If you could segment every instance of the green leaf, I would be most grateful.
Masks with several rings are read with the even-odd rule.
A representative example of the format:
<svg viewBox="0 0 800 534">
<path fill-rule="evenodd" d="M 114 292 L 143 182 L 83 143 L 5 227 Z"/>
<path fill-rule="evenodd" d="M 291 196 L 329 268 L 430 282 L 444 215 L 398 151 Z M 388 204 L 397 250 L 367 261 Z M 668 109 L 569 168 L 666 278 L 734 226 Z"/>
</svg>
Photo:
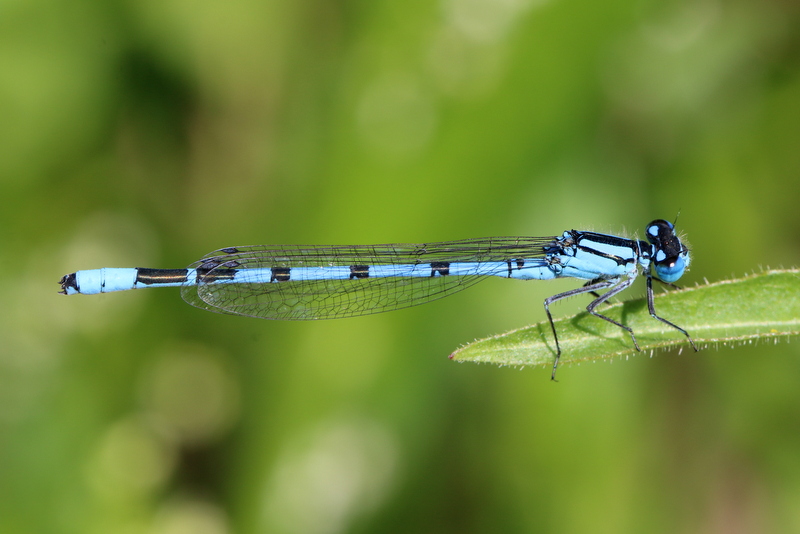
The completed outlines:
<svg viewBox="0 0 800 534">
<path fill-rule="evenodd" d="M 782 338 L 800 333 L 800 269 L 772 270 L 738 279 L 726 280 L 686 289 L 670 291 L 657 295 L 655 304 L 658 314 L 688 331 L 699 348 L 720 343 L 744 343 L 766 338 Z M 556 352 L 550 325 L 544 322 L 473 342 L 455 351 L 450 358 L 456 360 L 522 366 L 552 366 Z M 555 320 L 562 351 L 560 364 L 618 357 L 637 353 L 629 334 L 616 326 L 584 312 L 575 316 Z M 601 313 L 632 328 L 643 352 L 674 347 L 691 350 L 691 346 L 681 333 L 650 317 L 645 298 L 602 307 Z"/>
</svg>

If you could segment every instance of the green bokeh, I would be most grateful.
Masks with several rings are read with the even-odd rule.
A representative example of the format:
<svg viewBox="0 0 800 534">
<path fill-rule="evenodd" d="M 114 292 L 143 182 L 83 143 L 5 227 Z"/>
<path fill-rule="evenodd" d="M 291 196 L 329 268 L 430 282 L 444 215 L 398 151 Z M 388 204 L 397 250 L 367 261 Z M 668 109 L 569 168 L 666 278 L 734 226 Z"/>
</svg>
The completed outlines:
<svg viewBox="0 0 800 534">
<path fill-rule="evenodd" d="M 6 0 L 0 4 L 0 216 L 3 225 L 0 281 L 0 533 L 23 533 L 654 532 L 800 532 L 800 355 L 795 343 L 702 351 L 563 368 L 555 385 L 546 371 L 453 363 L 446 356 L 464 342 L 543 320 L 542 298 L 576 284 L 494 281 L 424 307 L 348 320 L 300 323 L 272 322 L 210 314 L 183 304 L 176 289 L 68 298 L 56 294 L 61 274 L 105 266 L 183 267 L 216 247 L 250 244 L 333 244 L 430 241 L 499 235 L 552 235 L 572 227 L 633 234 L 654 218 L 675 219 L 693 247 L 693 265 L 683 284 L 800 263 L 800 79 L 799 10 L 790 2 L 594 2 L 587 0 L 440 0 L 436 2 L 68 2 Z M 555 313 L 574 314 L 586 300 L 572 299 Z"/>
</svg>

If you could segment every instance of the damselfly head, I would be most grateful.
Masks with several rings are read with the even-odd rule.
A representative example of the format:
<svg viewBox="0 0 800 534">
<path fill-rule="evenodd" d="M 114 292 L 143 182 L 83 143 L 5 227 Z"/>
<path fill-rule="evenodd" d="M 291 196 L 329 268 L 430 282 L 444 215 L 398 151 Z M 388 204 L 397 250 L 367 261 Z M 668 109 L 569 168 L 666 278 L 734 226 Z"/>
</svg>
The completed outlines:
<svg viewBox="0 0 800 534">
<path fill-rule="evenodd" d="M 681 241 L 675 232 L 673 223 L 663 220 L 655 220 L 646 226 L 647 239 L 653 246 L 653 254 L 651 259 L 657 277 L 664 282 L 672 283 L 678 280 L 689 266 L 690 258 L 689 250 Z"/>
</svg>

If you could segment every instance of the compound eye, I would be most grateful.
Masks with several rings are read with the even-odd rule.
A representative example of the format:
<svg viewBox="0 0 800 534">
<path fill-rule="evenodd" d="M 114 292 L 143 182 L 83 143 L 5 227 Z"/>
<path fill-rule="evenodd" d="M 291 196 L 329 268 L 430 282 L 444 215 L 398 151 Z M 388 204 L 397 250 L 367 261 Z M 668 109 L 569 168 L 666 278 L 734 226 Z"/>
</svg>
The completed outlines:
<svg viewBox="0 0 800 534">
<path fill-rule="evenodd" d="M 684 258 L 680 256 L 676 256 L 674 257 L 666 258 L 660 261 L 656 261 L 654 269 L 658 278 L 663 281 L 668 283 L 672 283 L 678 280 L 683 274 L 686 268 L 686 264 Z"/>
<path fill-rule="evenodd" d="M 653 220 L 646 228 L 647 239 L 652 243 L 655 243 L 663 240 L 673 233 L 674 225 L 666 220 Z"/>
</svg>

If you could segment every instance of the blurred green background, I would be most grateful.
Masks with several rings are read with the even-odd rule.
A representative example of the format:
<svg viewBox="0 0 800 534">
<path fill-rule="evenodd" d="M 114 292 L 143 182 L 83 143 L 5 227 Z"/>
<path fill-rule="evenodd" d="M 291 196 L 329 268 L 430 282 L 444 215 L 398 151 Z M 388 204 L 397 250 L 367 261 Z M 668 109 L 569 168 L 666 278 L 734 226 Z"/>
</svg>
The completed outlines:
<svg viewBox="0 0 800 534">
<path fill-rule="evenodd" d="M 543 320 L 542 298 L 577 284 L 489 280 L 464 293 L 418 308 L 346 320 L 297 323 L 264 321 L 205 313 L 182 303 L 177 290 L 141 291 L 86 297 L 60 297 L 56 283 L 65 272 L 100 267 L 183 267 L 216 247 L 252 244 L 354 244 L 432 241 L 496 235 L 555 235 L 572 228 L 634 234 L 653 218 L 675 219 L 693 247 L 693 265 L 683 285 L 800 263 L 800 31 L 800 7 L 794 2 L 519 0 L 204 2 L 1 0 L 0 5 L 0 174 L 2 241 L 0 259 L 0 533 L 81 533 L 608 532 L 800 532 L 800 361 L 797 343 L 689 351 L 560 369 L 560 384 L 549 383 L 549 370 L 455 364 L 447 354 L 468 341 Z M 574 298 L 554 309 L 559 316 L 574 313 L 589 301 Z M 640 281 L 625 299 L 643 294 Z"/>
</svg>

